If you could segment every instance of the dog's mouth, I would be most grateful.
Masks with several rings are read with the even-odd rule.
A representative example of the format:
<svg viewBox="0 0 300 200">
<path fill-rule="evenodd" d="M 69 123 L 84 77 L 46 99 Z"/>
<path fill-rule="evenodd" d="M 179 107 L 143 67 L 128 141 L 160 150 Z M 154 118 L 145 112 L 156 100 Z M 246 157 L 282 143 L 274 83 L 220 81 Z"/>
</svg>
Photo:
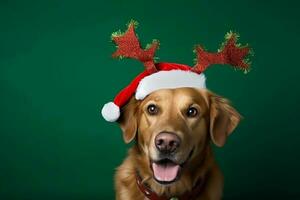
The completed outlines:
<svg viewBox="0 0 300 200">
<path fill-rule="evenodd" d="M 165 158 L 158 161 L 151 161 L 151 170 L 152 168 L 154 178 L 158 183 L 163 184 L 165 185 L 170 184 L 176 181 L 180 178 L 181 172 L 184 166 L 190 158 L 193 153 L 193 148 L 190 152 L 188 157 L 183 163 L 179 164 L 171 159 L 169 158 Z"/>
<path fill-rule="evenodd" d="M 182 166 L 181 166 L 178 164 L 169 159 L 164 159 L 157 162 L 153 162 L 152 161 L 151 166 L 155 180 L 158 182 L 162 184 L 169 184 L 177 180 L 180 174 L 180 173 Z"/>
</svg>

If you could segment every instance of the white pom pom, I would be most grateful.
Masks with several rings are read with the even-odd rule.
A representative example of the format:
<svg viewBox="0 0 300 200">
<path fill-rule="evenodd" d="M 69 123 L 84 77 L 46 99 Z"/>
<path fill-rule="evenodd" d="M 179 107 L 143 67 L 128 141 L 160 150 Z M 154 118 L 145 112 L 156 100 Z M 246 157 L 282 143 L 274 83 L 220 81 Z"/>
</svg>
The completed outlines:
<svg viewBox="0 0 300 200">
<path fill-rule="evenodd" d="M 103 107 L 101 113 L 103 117 L 106 121 L 113 122 L 117 121 L 118 117 L 119 119 L 120 114 L 120 110 L 118 106 L 112 102 L 108 102 L 110 103 L 106 103 Z"/>
</svg>

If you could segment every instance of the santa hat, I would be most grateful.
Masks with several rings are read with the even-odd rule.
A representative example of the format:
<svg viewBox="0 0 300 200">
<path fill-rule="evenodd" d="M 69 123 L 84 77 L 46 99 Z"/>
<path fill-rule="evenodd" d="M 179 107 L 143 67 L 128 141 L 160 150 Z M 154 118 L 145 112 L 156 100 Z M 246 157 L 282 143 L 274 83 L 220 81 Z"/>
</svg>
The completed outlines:
<svg viewBox="0 0 300 200">
<path fill-rule="evenodd" d="M 248 54 L 250 49 L 247 47 L 240 47 L 236 43 L 238 36 L 230 31 L 225 37 L 226 41 L 217 53 L 211 53 L 204 50 L 200 45 L 196 46 L 195 51 L 197 56 L 196 61 L 196 65 L 192 67 L 186 65 L 173 63 L 155 63 L 154 58 L 155 52 L 159 45 L 158 41 L 154 40 L 148 48 L 142 49 L 139 41 L 135 33 L 135 27 L 137 23 L 134 21 L 130 21 L 127 31 L 123 34 L 119 32 L 112 34 L 112 40 L 117 44 L 117 51 L 111 56 L 123 58 L 123 57 L 136 59 L 144 63 L 145 71 L 140 74 L 126 87 L 116 96 L 113 102 L 110 102 L 104 105 L 101 112 L 104 119 L 110 122 L 118 121 L 120 114 L 120 108 L 126 104 L 133 95 L 134 95 L 137 100 L 143 100 L 148 95 L 155 91 L 162 89 L 169 89 L 186 87 L 197 88 L 206 88 L 204 70 L 209 66 L 213 64 L 228 64 L 240 69 L 247 71 L 249 68 L 249 64 L 244 59 Z"/>
</svg>

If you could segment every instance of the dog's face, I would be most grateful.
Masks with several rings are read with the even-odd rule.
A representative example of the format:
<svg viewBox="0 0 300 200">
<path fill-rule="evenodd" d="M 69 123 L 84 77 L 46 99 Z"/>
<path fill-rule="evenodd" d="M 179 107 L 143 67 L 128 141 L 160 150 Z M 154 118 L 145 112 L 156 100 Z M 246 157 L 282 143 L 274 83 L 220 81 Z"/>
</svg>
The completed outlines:
<svg viewBox="0 0 300 200">
<path fill-rule="evenodd" d="M 122 113 L 119 122 L 123 131 L 123 135 L 124 139 L 127 143 L 136 138 L 138 145 L 148 162 L 154 179 L 161 184 L 170 184 L 180 179 L 180 174 L 189 161 L 200 155 L 204 148 L 208 145 L 210 140 L 218 146 L 224 146 L 227 137 L 234 129 L 240 120 L 240 116 L 235 109 L 230 106 L 227 100 L 213 94 L 205 89 L 182 88 L 176 89 L 166 89 L 153 92 L 142 101 L 138 101 L 132 98 L 128 104 L 122 109 Z"/>
</svg>

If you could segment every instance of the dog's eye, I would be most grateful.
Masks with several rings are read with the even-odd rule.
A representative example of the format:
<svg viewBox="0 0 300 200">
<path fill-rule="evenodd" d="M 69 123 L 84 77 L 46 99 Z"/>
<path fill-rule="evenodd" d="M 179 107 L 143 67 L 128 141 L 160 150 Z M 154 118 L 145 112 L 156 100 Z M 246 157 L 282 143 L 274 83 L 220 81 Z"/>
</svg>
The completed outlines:
<svg viewBox="0 0 300 200">
<path fill-rule="evenodd" d="M 147 110 L 150 115 L 154 115 L 158 113 L 158 109 L 156 105 L 152 104 L 150 104 L 147 108 Z"/>
<path fill-rule="evenodd" d="M 193 107 L 189 107 L 191 108 L 188 108 L 187 113 L 186 113 L 188 117 L 193 117 L 197 116 L 198 112 L 199 111 L 195 108 Z"/>
</svg>

